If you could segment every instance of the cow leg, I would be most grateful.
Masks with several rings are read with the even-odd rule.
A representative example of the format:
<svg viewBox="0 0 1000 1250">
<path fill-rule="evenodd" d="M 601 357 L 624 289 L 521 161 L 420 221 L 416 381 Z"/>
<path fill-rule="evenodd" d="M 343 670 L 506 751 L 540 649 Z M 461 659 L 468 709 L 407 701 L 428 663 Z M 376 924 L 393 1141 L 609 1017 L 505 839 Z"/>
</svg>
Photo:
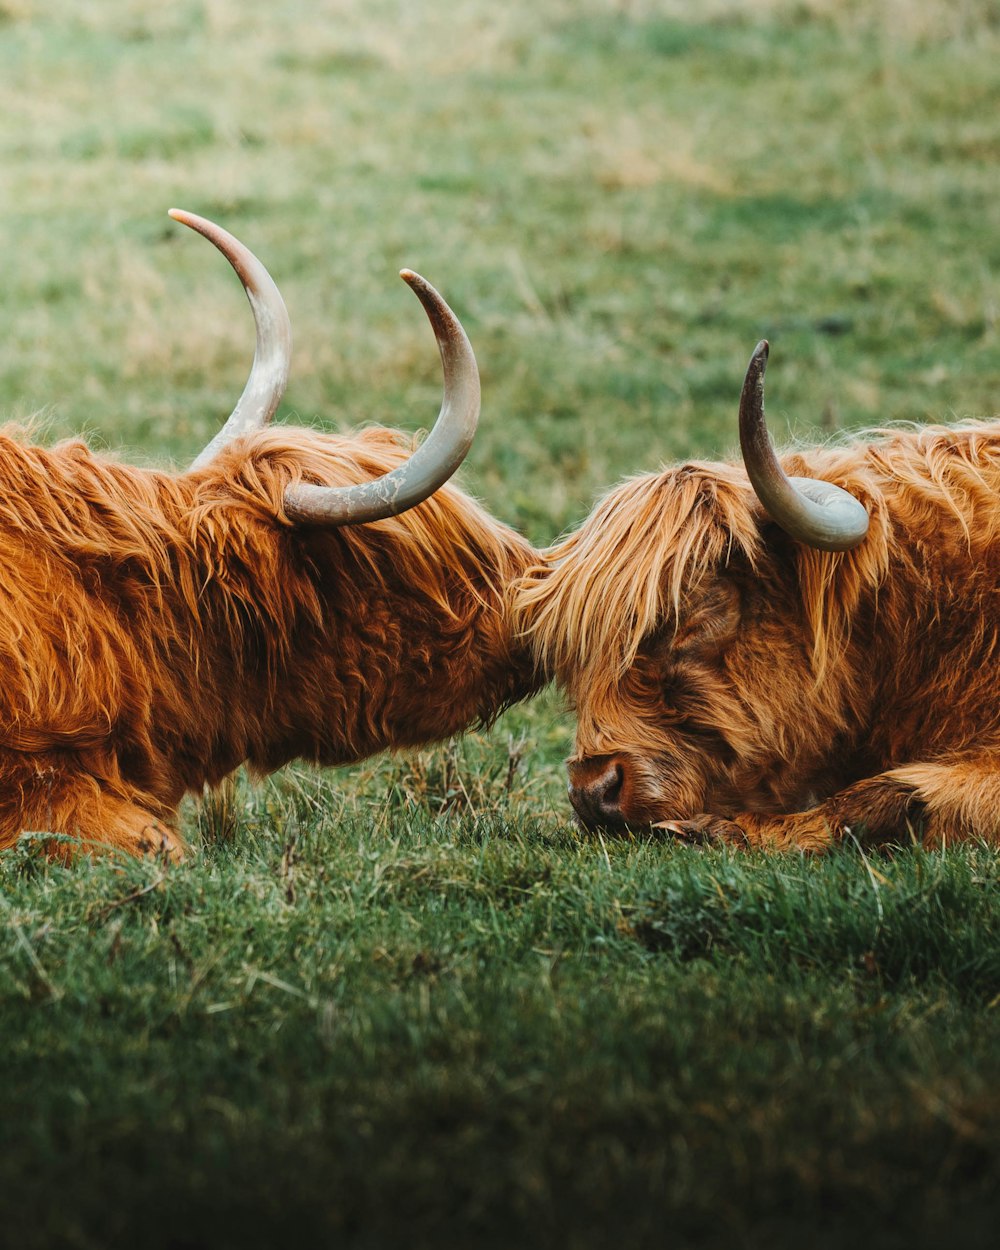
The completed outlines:
<svg viewBox="0 0 1000 1250">
<path fill-rule="evenodd" d="M 13 764 L 0 759 L 0 850 L 13 845 L 23 832 L 64 833 L 79 839 L 78 843 L 52 841 L 45 847 L 53 858 L 71 859 L 79 851 L 94 853 L 106 850 L 120 850 L 136 856 L 164 854 L 174 863 L 183 857 L 184 845 L 177 831 L 143 804 L 141 796 L 121 792 L 88 774 L 71 772 L 36 761 L 20 759 Z"/>
<path fill-rule="evenodd" d="M 821 852 L 851 837 L 866 848 L 915 842 L 934 848 L 977 836 L 1000 843 L 1000 755 L 988 750 L 899 767 L 853 784 L 813 808 L 782 816 L 767 816 L 740 812 L 730 820 L 706 815 L 683 821 L 668 821 L 656 826 L 684 840 L 696 843 L 720 843 L 746 848 Z"/>
<path fill-rule="evenodd" d="M 80 838 L 80 850 L 93 854 L 108 850 L 122 851 L 135 856 L 162 856 L 171 863 L 178 863 L 184 856 L 184 844 L 178 832 L 147 809 L 127 798 L 105 792 L 75 805 L 59 823 L 59 830 L 71 833 Z M 56 856 L 63 856 L 65 844 L 53 844 L 52 850 Z M 76 844 L 69 846 L 69 858 L 77 851 Z"/>
</svg>

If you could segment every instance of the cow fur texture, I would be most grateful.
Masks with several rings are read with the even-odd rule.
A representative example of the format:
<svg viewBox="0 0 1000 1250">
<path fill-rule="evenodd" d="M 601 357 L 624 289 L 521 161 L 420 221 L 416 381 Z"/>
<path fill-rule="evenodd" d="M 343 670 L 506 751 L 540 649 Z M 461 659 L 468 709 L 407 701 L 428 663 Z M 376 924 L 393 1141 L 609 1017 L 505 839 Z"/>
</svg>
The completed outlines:
<svg viewBox="0 0 1000 1250">
<path fill-rule="evenodd" d="M 868 535 L 851 552 L 824 552 L 794 542 L 763 513 L 741 465 L 695 462 L 627 481 L 604 499 L 582 527 L 548 552 L 520 585 L 516 616 L 544 668 L 566 690 L 579 717 L 575 753 L 569 764 L 571 797 L 584 824 L 621 829 L 650 827 L 689 841 L 818 852 L 847 839 L 869 846 L 917 840 L 934 847 L 974 836 L 1000 841 L 1000 425 L 970 424 L 963 427 L 895 430 L 861 443 L 803 451 L 782 458 L 787 474 L 822 478 L 844 487 L 867 507 L 871 518 Z"/>
<path fill-rule="evenodd" d="M 182 794 L 216 783 L 241 763 L 262 774 L 296 758 L 337 765 L 380 751 L 444 738 L 474 722 L 485 722 L 539 684 L 528 652 L 511 644 L 503 591 L 537 556 L 526 542 L 449 484 L 400 517 L 343 528 L 295 527 L 284 512 L 284 490 L 302 481 L 342 486 L 373 479 L 402 463 L 413 448 L 383 429 L 343 439 L 303 429 L 273 428 L 235 440 L 204 468 L 177 475 L 132 468 L 96 454 L 76 440 L 45 450 L 9 430 L 0 432 L 0 849 L 28 830 L 54 831 L 132 852 L 183 849 L 174 818 Z"/>
</svg>

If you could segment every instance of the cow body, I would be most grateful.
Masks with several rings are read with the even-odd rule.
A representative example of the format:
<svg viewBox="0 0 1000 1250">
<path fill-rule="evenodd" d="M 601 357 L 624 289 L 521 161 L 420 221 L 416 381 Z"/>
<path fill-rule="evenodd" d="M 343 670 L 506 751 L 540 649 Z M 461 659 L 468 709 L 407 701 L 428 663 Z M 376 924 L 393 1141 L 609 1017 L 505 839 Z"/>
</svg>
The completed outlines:
<svg viewBox="0 0 1000 1250">
<path fill-rule="evenodd" d="M 783 459 L 786 473 L 837 483 L 868 508 L 868 534 L 850 551 L 817 550 L 792 539 L 769 519 L 740 465 L 692 463 L 626 482 L 599 504 L 591 518 L 529 573 L 518 594 L 519 627 L 531 636 L 540 662 L 567 690 L 579 715 L 576 751 L 569 763 L 571 799 L 586 826 L 656 828 L 683 839 L 819 851 L 849 836 L 869 845 L 918 838 L 933 846 L 969 836 L 1000 838 L 1000 425 L 887 432 L 870 443 L 804 451 Z"/>
<path fill-rule="evenodd" d="M 79 441 L 44 450 L 0 429 L 0 850 L 26 830 L 71 834 L 84 844 L 180 854 L 174 809 L 184 793 L 214 784 L 241 763 L 262 774 L 296 758 L 337 765 L 386 749 L 437 740 L 493 716 L 540 684 L 528 650 L 510 643 L 506 588 L 535 558 L 528 544 L 447 483 L 473 443 L 480 407 L 479 373 L 468 336 L 438 291 L 410 269 L 400 274 L 421 302 L 437 340 L 444 380 L 441 410 L 425 441 L 416 449 L 388 430 L 367 430 L 350 439 L 270 425 L 289 376 L 292 331 L 284 300 L 262 262 L 228 231 L 202 217 L 174 208 L 169 215 L 213 242 L 239 276 L 253 313 L 257 341 L 250 375 L 228 420 L 184 474 L 142 471 L 93 454 Z"/>
<path fill-rule="evenodd" d="M 0 849 L 26 830 L 58 831 L 132 851 L 181 847 L 173 822 L 181 795 L 215 783 L 243 761 L 260 774 L 298 757 L 329 765 L 353 761 L 381 750 L 444 738 L 474 722 L 487 720 L 538 685 L 527 650 L 510 647 L 502 588 L 530 563 L 533 549 L 450 485 L 402 515 L 350 527 L 297 527 L 286 514 L 288 491 L 304 482 L 339 486 L 374 480 L 405 463 L 410 452 L 396 435 L 375 429 L 344 439 L 305 430 L 266 428 L 233 441 L 204 467 L 178 475 L 135 469 L 94 454 L 78 441 L 43 450 L 0 432 Z"/>
</svg>

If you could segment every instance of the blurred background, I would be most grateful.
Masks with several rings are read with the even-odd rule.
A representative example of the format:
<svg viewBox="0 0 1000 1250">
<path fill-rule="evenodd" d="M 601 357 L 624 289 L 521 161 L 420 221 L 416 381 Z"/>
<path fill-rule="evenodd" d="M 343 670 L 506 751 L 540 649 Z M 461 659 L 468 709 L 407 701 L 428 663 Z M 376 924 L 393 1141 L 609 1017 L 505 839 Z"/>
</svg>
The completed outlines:
<svg viewBox="0 0 1000 1250">
<path fill-rule="evenodd" d="M 240 391 L 252 352 L 251 320 L 233 275 L 210 246 L 164 216 L 173 204 L 216 218 L 262 256 L 285 295 L 295 328 L 295 363 L 281 418 L 347 429 L 365 421 L 425 429 L 437 411 L 438 363 L 426 323 L 396 272 L 407 265 L 430 277 L 457 309 L 479 354 L 484 386 L 483 427 L 462 478 L 500 516 L 543 543 L 581 519 L 603 488 L 669 458 L 730 454 L 741 371 L 758 337 L 772 338 L 771 405 L 777 436 L 811 439 L 841 428 L 995 412 L 1000 380 L 997 327 L 1000 206 L 995 175 L 1000 148 L 1000 9 L 993 0 L 707 0 L 695 8 L 678 0 L 413 0 L 179 0 L 167 6 L 129 0 L 0 0 L 0 247 L 2 251 L 0 414 L 12 419 L 43 412 L 51 434 L 83 433 L 142 462 L 182 464 L 210 437 Z"/>
</svg>

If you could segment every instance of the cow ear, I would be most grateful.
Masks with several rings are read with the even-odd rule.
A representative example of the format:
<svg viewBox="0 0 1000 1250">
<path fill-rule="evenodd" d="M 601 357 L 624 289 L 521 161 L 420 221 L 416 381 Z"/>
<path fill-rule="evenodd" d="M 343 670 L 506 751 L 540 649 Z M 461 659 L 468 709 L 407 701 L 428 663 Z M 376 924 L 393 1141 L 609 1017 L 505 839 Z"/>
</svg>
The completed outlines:
<svg viewBox="0 0 1000 1250">
<path fill-rule="evenodd" d="M 738 633 L 742 616 L 742 603 L 739 588 L 732 579 L 721 574 L 709 579 L 694 591 L 682 611 L 672 647 L 679 658 L 714 659 L 727 649 Z"/>
</svg>

